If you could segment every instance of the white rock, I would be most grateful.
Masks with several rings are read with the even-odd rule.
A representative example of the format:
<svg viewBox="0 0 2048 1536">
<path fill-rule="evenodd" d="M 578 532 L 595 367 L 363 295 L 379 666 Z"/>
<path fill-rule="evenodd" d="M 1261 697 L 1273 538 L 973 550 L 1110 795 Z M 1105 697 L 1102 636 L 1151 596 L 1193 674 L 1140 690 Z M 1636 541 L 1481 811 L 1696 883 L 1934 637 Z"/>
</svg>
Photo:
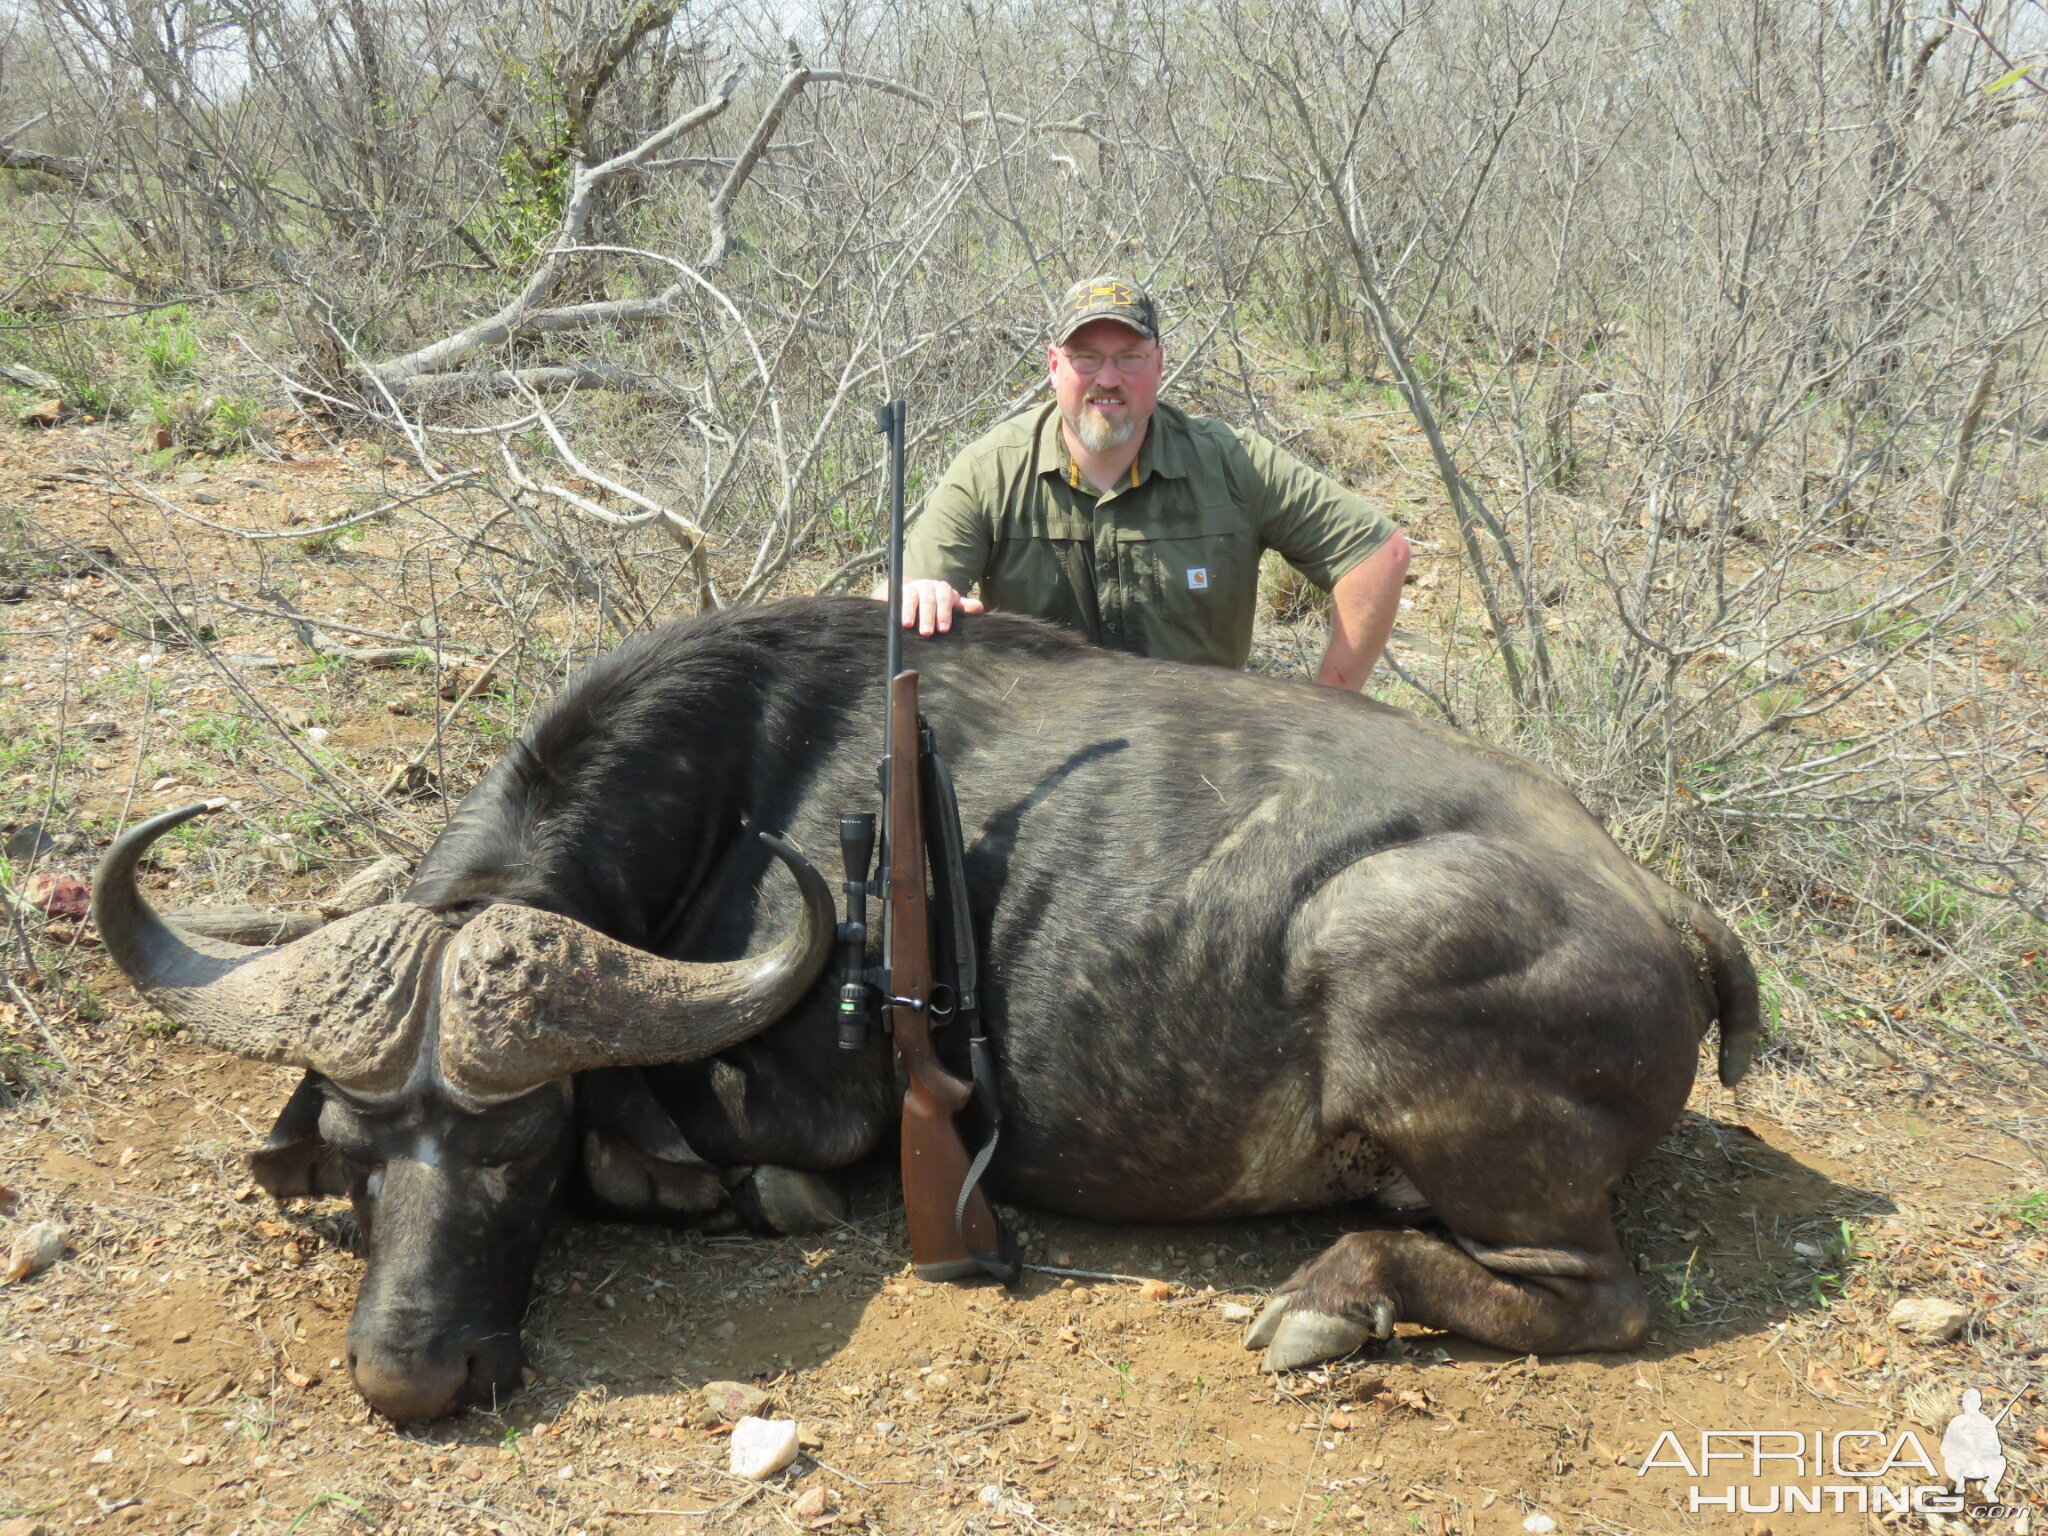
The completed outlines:
<svg viewBox="0 0 2048 1536">
<path fill-rule="evenodd" d="M 982 1486 L 977 1495 L 978 1501 L 992 1512 L 998 1514 L 1013 1514 L 1028 1520 L 1035 1519 L 1036 1510 L 1034 1505 L 1006 1491 L 996 1484 Z"/>
<path fill-rule="evenodd" d="M 1254 1309 L 1242 1303 L 1226 1301 L 1216 1304 L 1216 1311 L 1225 1322 L 1242 1323 L 1251 1321 L 1256 1315 Z"/>
<path fill-rule="evenodd" d="M 1541 1512 L 1530 1514 L 1522 1523 L 1522 1528 L 1534 1536 L 1549 1536 L 1557 1530 L 1557 1522 L 1550 1516 Z"/>
<path fill-rule="evenodd" d="M 0 1283 L 12 1283 L 33 1277 L 57 1262 L 64 1250 L 68 1230 L 60 1223 L 49 1220 L 34 1224 L 20 1233 L 12 1245 L 4 1271 L 0 1271 Z"/>
<path fill-rule="evenodd" d="M 1967 1308 L 1948 1300 L 1932 1297 L 1903 1297 L 1891 1307 L 1889 1322 L 1902 1333 L 1931 1342 L 1947 1341 L 1957 1336 L 1970 1319 Z"/>
<path fill-rule="evenodd" d="M 794 1460 L 799 1448 L 799 1426 L 796 1421 L 767 1419 L 751 1416 L 738 1420 L 731 1434 L 729 1470 L 735 1475 L 754 1480 L 764 1479 L 785 1468 Z"/>
</svg>

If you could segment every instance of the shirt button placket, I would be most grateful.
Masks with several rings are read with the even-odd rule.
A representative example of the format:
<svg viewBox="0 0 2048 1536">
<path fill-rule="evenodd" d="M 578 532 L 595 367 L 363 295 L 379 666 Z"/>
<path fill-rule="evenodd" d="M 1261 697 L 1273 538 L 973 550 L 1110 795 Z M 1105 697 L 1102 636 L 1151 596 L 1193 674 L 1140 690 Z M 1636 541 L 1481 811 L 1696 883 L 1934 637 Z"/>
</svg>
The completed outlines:
<svg viewBox="0 0 2048 1536">
<path fill-rule="evenodd" d="M 1114 515 L 1104 499 L 1099 499 L 1094 511 L 1096 563 L 1099 574 L 1099 603 L 1105 639 L 1121 649 L 1125 636 L 1124 593 Z"/>
</svg>

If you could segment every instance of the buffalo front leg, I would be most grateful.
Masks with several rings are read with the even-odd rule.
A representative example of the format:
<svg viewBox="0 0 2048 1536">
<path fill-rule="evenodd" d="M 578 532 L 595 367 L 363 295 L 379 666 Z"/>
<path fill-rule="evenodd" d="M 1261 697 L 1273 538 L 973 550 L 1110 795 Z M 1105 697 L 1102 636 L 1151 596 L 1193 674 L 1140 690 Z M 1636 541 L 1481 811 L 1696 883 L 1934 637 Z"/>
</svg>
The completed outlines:
<svg viewBox="0 0 2048 1536">
<path fill-rule="evenodd" d="M 1418 1230 L 1373 1230 L 1347 1234 L 1284 1282 L 1246 1334 L 1246 1347 L 1265 1349 L 1264 1368 L 1276 1372 L 1303 1368 L 1349 1354 L 1370 1340 L 1387 1338 L 1398 1320 L 1453 1331 L 1511 1352 L 1539 1354 L 1631 1348 L 1640 1342 L 1648 1323 L 1648 1297 L 1614 1240 L 1586 1248 L 1494 1248 L 1463 1237 L 1454 1242 Z"/>
</svg>

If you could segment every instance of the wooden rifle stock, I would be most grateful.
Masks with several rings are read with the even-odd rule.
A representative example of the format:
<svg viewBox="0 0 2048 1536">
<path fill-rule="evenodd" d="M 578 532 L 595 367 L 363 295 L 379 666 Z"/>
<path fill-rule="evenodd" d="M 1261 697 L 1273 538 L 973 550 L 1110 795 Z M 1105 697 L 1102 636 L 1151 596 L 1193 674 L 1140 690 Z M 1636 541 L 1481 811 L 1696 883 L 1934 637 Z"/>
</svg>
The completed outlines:
<svg viewBox="0 0 2048 1536">
<path fill-rule="evenodd" d="M 953 1119 L 973 1096 L 972 1085 L 944 1069 L 933 1047 L 929 1017 L 933 978 L 920 769 L 918 673 L 905 670 L 890 681 L 886 808 L 888 973 L 893 1037 L 907 1074 L 902 1123 L 902 1175 L 913 1263 L 926 1280 L 959 1279 L 982 1271 L 968 1248 L 994 1254 L 1001 1242 L 998 1223 L 980 1188 L 973 1189 L 956 1229 L 955 1214 L 971 1162 Z"/>
</svg>

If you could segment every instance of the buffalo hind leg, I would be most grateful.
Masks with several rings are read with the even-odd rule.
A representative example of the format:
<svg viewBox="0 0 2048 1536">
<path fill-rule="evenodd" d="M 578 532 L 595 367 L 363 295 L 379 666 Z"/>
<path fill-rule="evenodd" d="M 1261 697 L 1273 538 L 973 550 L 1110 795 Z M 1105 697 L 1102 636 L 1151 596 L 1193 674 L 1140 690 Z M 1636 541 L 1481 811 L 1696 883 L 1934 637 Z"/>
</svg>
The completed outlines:
<svg viewBox="0 0 2048 1536">
<path fill-rule="evenodd" d="M 1351 865 L 1302 906 L 1290 930 L 1290 990 L 1313 1004 L 1320 1029 L 1321 1126 L 1369 1131 L 1450 1234 L 1390 1229 L 1348 1234 L 1291 1278 L 1248 1336 L 1274 1371 L 1337 1357 L 1404 1321 L 1447 1330 L 1517 1354 L 1632 1349 L 1648 1328 L 1648 1299 L 1613 1233 L 1611 1194 L 1683 1109 L 1705 1021 L 1699 983 L 1663 924 L 1548 852 L 1458 833 L 1395 847 Z"/>
<path fill-rule="evenodd" d="M 1607 1228 L 1605 1242 L 1583 1248 L 1495 1248 L 1463 1238 L 1457 1243 L 1417 1230 L 1373 1230 L 1347 1234 L 1283 1283 L 1246 1335 L 1246 1347 L 1265 1349 L 1264 1367 L 1275 1372 L 1298 1369 L 1347 1355 L 1371 1339 L 1387 1338 L 1397 1319 L 1451 1331 L 1519 1354 L 1628 1349 L 1639 1343 L 1648 1324 L 1648 1302 L 1642 1286 Z"/>
</svg>

